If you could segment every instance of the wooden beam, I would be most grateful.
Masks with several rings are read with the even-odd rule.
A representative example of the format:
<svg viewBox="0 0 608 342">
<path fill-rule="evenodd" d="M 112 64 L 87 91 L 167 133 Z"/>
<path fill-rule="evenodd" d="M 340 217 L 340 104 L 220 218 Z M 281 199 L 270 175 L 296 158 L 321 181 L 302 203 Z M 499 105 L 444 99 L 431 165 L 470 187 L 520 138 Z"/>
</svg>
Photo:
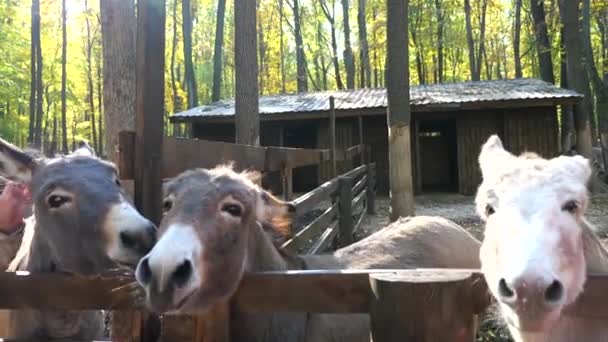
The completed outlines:
<svg viewBox="0 0 608 342">
<path fill-rule="evenodd" d="M 321 201 L 330 199 L 336 192 L 338 188 L 338 179 L 333 179 L 312 190 L 309 192 L 300 196 L 296 199 L 291 202 L 296 208 L 296 216 L 298 216 L 308 212 L 311 209 L 317 206 Z"/>
<path fill-rule="evenodd" d="M 350 245 L 353 241 L 353 231 L 354 225 L 352 215 L 352 207 L 353 193 L 352 195 L 353 177 L 341 176 L 339 179 L 339 230 L 339 247 L 344 247 Z"/>
<path fill-rule="evenodd" d="M 325 230 L 321 236 L 310 249 L 306 254 L 317 254 L 322 253 L 327 250 L 336 236 L 338 231 L 337 226 L 338 222 L 336 221 L 329 227 Z"/>
<path fill-rule="evenodd" d="M 375 215 L 375 187 L 376 177 L 375 164 L 366 164 L 367 188 L 366 186 L 367 208 L 367 215 Z"/>
<path fill-rule="evenodd" d="M 307 242 L 319 234 L 330 225 L 331 222 L 335 220 L 338 210 L 338 204 L 334 204 L 328 208 L 318 217 L 311 223 L 302 229 L 294 236 L 289 240 L 284 243 L 281 247 L 281 249 L 288 249 L 295 253 L 297 253 L 300 248 L 307 244 Z"/>
<path fill-rule="evenodd" d="M 165 68 L 164 53 L 159 53 L 165 50 L 165 0 L 142 0 L 137 2 L 137 43 L 136 52 L 137 66 L 136 107 L 135 200 L 136 205 L 143 215 L 158 224 L 161 216 L 161 161 L 163 137 L 164 113 L 164 72 Z"/>
<path fill-rule="evenodd" d="M 373 293 L 370 308 L 372 338 L 376 342 L 411 341 L 432 342 L 430 341 L 473 341 L 475 336 L 475 318 L 471 299 L 472 277 L 470 273 L 455 273 L 447 274 L 438 272 L 434 274 L 430 272 L 425 274 L 377 274 L 369 276 Z"/>
<path fill-rule="evenodd" d="M 336 149 L 336 113 L 335 108 L 334 97 L 330 96 L 329 100 L 330 106 L 330 112 L 329 110 L 330 118 L 330 146 L 331 156 L 332 178 L 334 178 L 337 176 Z"/>
<path fill-rule="evenodd" d="M 358 116 L 358 125 L 359 141 L 359 145 L 364 145 L 363 132 L 363 118 L 362 116 Z M 363 148 L 359 159 L 360 165 L 362 165 L 366 163 L 365 158 L 365 148 Z"/>
<path fill-rule="evenodd" d="M 118 135 L 118 163 L 119 177 L 122 179 L 134 179 L 135 170 L 134 172 L 135 165 L 135 138 L 136 140 L 135 132 L 127 131 L 120 131 Z"/>
</svg>

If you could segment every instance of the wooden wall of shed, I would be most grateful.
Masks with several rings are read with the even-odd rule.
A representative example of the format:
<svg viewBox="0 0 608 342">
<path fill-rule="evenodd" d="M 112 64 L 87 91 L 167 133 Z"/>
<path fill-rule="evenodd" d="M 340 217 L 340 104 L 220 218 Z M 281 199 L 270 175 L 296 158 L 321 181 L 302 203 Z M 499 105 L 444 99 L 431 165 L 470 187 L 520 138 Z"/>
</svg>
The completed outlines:
<svg viewBox="0 0 608 342">
<path fill-rule="evenodd" d="M 497 133 L 502 137 L 503 119 L 502 113 L 499 112 L 481 111 L 476 112 L 460 113 L 457 122 L 458 168 L 459 192 L 466 195 L 471 195 L 475 194 L 482 178 L 478 163 L 478 157 L 482 144 L 492 135 Z"/>
<path fill-rule="evenodd" d="M 557 116 L 555 107 L 538 107 L 536 108 L 523 108 L 505 112 L 504 131 L 504 136 L 500 136 L 504 141 L 505 147 L 515 154 L 519 154 L 527 151 L 536 153 L 546 158 L 556 157 L 559 153 L 558 127 Z"/>
<path fill-rule="evenodd" d="M 358 125 L 357 118 L 353 117 L 341 118 L 336 119 L 336 150 L 344 150 L 358 143 Z M 317 144 L 318 148 L 330 148 L 330 127 L 329 118 L 326 120 L 318 120 L 318 127 Z M 319 185 L 332 178 L 332 168 L 331 161 L 318 166 L 318 173 Z M 337 162 L 337 173 L 338 175 L 346 172 L 353 168 L 354 162 L 350 160 L 346 161 Z"/>
<path fill-rule="evenodd" d="M 193 125 L 193 137 L 199 139 L 235 143 L 235 127 L 233 123 L 197 123 Z M 260 126 L 260 144 L 263 146 L 280 146 L 281 142 L 280 137 L 280 123 L 264 122 Z M 270 172 L 264 174 L 262 180 L 263 186 L 274 194 L 278 194 L 282 193 L 282 181 L 279 172 Z"/>
<path fill-rule="evenodd" d="M 388 194 L 389 190 L 388 135 L 388 130 L 386 118 L 385 116 L 377 116 L 373 117 L 363 117 L 363 143 L 371 148 L 371 161 L 376 163 L 376 181 L 377 191 L 381 194 Z"/>
</svg>

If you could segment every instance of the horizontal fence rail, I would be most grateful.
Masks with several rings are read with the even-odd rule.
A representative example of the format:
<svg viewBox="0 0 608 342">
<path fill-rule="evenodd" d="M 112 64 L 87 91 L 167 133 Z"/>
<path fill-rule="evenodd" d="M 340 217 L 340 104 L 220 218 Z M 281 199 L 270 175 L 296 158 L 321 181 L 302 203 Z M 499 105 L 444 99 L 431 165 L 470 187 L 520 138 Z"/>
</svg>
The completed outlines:
<svg viewBox="0 0 608 342">
<path fill-rule="evenodd" d="M 362 224 L 367 214 L 373 214 L 373 209 L 375 193 L 374 183 L 375 171 L 375 163 L 362 165 L 341 175 L 302 195 L 291 202 L 295 207 L 296 219 L 310 212 L 313 208 L 317 208 L 322 201 L 330 201 L 329 206 L 324 208 L 322 213 L 311 222 L 301 229 L 290 239 L 280 247 L 295 252 L 303 252 L 309 254 L 317 254 L 327 251 L 330 247 L 347 246 L 353 242 L 355 234 Z"/>
<path fill-rule="evenodd" d="M 265 312 L 282 311 L 324 313 L 369 313 L 371 292 L 370 275 L 389 274 L 398 277 L 396 282 L 421 284 L 449 279 L 455 276 L 470 278 L 473 291 L 471 300 L 475 303 L 475 312 L 479 313 L 490 304 L 490 299 L 484 279 L 479 270 L 463 269 L 415 269 L 405 270 L 383 269 L 369 270 L 315 270 L 258 272 L 245 275 L 233 299 L 235 304 L 249 312 Z M 53 309 L 82 310 L 89 309 L 124 310 L 143 309 L 142 292 L 131 275 L 81 276 L 19 272 L 0 272 L 0 309 Z M 608 274 L 590 274 L 587 279 L 584 290 L 576 302 L 566 308 L 565 314 L 583 317 L 608 318 L 608 306 L 604 305 L 608 283 Z"/>
</svg>

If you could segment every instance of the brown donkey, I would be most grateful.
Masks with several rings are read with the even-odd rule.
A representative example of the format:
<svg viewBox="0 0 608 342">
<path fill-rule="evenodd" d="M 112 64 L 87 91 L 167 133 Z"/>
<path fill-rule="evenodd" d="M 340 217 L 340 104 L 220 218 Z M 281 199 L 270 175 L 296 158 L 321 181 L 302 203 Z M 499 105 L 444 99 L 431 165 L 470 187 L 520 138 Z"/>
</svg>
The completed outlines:
<svg viewBox="0 0 608 342">
<path fill-rule="evenodd" d="M 587 272 L 608 272 L 608 254 L 584 218 L 584 214 L 589 202 L 586 185 L 591 174 L 588 160 L 580 156 L 545 159 L 530 153 L 517 157 L 505 150 L 498 136 L 491 136 L 483 147 L 479 159 L 483 177 L 476 199 L 477 210 L 486 223 L 485 235 L 481 251 L 482 270 L 492 294 L 499 301 L 502 312 L 511 333 L 516 341 L 534 342 L 587 341 L 608 341 L 608 326 L 604 320 L 585 317 L 575 317 L 562 314 L 563 309 L 576 300 L 583 290 Z"/>
<path fill-rule="evenodd" d="M 159 240 L 153 249 L 138 265 L 136 277 L 147 293 L 147 303 L 154 311 L 180 313 L 203 312 L 216 303 L 228 300 L 235 293 L 244 272 L 302 269 L 385 268 L 438 267 L 479 268 L 479 242 L 457 225 L 441 218 L 421 217 L 400 220 L 367 238 L 332 254 L 313 256 L 287 256 L 274 245 L 276 236 L 287 233 L 293 206 L 277 199 L 258 186 L 258 175 L 251 173 L 237 173 L 225 166 L 210 170 L 199 169 L 185 172 L 165 185 L 164 216 L 159 232 Z M 234 341 L 369 341 L 370 328 L 368 315 L 309 315 L 302 313 L 248 314 L 235 307 L 232 311 L 231 334 Z"/>
<path fill-rule="evenodd" d="M 143 255 L 147 253 L 155 242 L 156 228 L 152 223 L 140 215 L 128 200 L 125 192 L 121 187 L 115 167 L 110 163 L 97 159 L 87 145 L 83 145 L 71 155 L 42 160 L 37 160 L 0 138 L 0 174 L 7 178 L 26 183 L 33 198 L 34 216 L 28 219 L 20 248 L 10 266 L 10 271 L 23 270 L 34 272 L 65 272 L 83 275 L 92 275 L 120 267 L 134 267 Z M 10 310 L 9 337 L 23 339 L 72 339 L 89 340 L 103 337 L 104 323 L 101 311 L 78 312 L 53 310 Z"/>
</svg>

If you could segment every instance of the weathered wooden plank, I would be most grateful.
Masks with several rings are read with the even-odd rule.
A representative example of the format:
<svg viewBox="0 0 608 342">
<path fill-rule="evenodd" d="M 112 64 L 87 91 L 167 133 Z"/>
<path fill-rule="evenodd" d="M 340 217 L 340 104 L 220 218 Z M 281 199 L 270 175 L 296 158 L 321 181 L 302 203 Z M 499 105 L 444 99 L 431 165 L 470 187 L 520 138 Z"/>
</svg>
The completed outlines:
<svg viewBox="0 0 608 342">
<path fill-rule="evenodd" d="M 473 341 L 475 336 L 475 320 L 472 302 L 472 274 L 464 272 L 460 273 L 426 272 L 422 273 L 375 274 L 370 276 L 372 295 L 370 310 L 372 337 L 375 342 L 412 341 Z"/>
<path fill-rule="evenodd" d="M 320 201 L 326 200 L 331 198 L 331 196 L 335 194 L 338 188 L 338 179 L 333 179 L 333 180 L 326 182 L 317 188 L 307 193 L 302 195 L 296 199 L 291 202 L 296 208 L 296 216 L 301 215 L 307 212 L 318 205 Z"/>
<path fill-rule="evenodd" d="M 119 177 L 122 179 L 133 179 L 135 174 L 134 168 L 135 166 L 135 132 L 129 131 L 120 131 L 118 137 L 118 163 Z"/>
<path fill-rule="evenodd" d="M 376 187 L 375 189 L 376 183 L 376 164 L 368 164 L 366 169 L 367 185 L 366 190 L 367 196 L 366 194 L 367 200 L 367 215 L 375 215 L 375 195 Z"/>
<path fill-rule="evenodd" d="M 365 146 L 363 145 L 354 145 L 356 146 L 352 146 L 345 150 L 338 153 L 338 159 L 341 160 L 350 160 L 358 156 L 363 154 L 365 150 Z"/>
<path fill-rule="evenodd" d="M 161 215 L 161 161 L 163 141 L 164 113 L 164 54 L 157 52 L 164 51 L 165 43 L 164 27 L 165 19 L 165 0 L 160 0 L 137 1 L 137 37 L 136 56 L 137 62 L 136 81 L 135 156 L 135 204 L 142 214 L 155 223 L 159 223 Z"/>
<path fill-rule="evenodd" d="M 363 175 L 366 171 L 366 165 L 362 165 L 349 171 L 341 175 L 341 176 L 346 177 L 352 177 L 354 181 L 355 180 L 356 180 Z"/>
<path fill-rule="evenodd" d="M 331 244 L 336 235 L 338 231 L 337 226 L 338 222 L 336 221 L 328 228 L 325 231 L 321 236 L 309 250 L 306 254 L 318 254 L 326 251 Z"/>
<path fill-rule="evenodd" d="M 358 208 L 363 204 L 366 196 L 366 192 L 364 191 L 362 191 L 352 200 L 351 205 L 351 213 L 353 213 L 357 212 Z"/>
<path fill-rule="evenodd" d="M 337 162 L 336 139 L 336 114 L 335 110 L 334 97 L 330 95 L 329 100 L 330 108 L 329 112 L 330 120 L 330 130 L 329 134 L 330 138 L 331 164 L 332 170 L 331 177 L 334 178 L 337 176 Z"/>
<path fill-rule="evenodd" d="M 424 279 L 423 275 L 430 272 L 446 274 L 448 276 L 453 273 L 472 273 L 474 313 L 480 313 L 489 305 L 490 300 L 483 276 L 478 270 L 439 269 L 389 270 L 370 269 L 372 270 L 323 270 L 268 272 L 246 274 L 234 298 L 236 304 L 253 312 L 265 312 L 286 310 L 293 311 L 336 313 L 359 313 L 367 312 L 370 292 L 368 274 L 386 273 L 421 274 L 420 279 Z M 116 275 L 105 277 L 95 276 L 91 277 L 69 276 L 58 274 L 37 274 L 0 272 L 0 309 L 17 309 L 27 307 L 33 309 L 42 309 L 46 308 L 80 310 L 89 309 L 137 310 L 141 308 L 141 290 L 135 284 L 130 275 Z M 608 286 L 608 274 L 594 274 L 588 276 L 584 291 L 574 304 L 565 309 L 564 314 L 596 318 L 608 318 L 608 307 L 602 304 L 605 298 L 605 290 Z M 265 291 L 270 287 L 274 291 Z"/>
<path fill-rule="evenodd" d="M 288 201 L 293 197 L 293 169 L 290 167 L 285 167 L 282 172 L 283 180 L 283 191 L 284 199 Z"/>
<path fill-rule="evenodd" d="M 218 303 L 209 312 L 196 318 L 196 335 L 193 342 L 230 342 L 230 309 L 228 303 Z"/>
<path fill-rule="evenodd" d="M 331 221 L 335 220 L 338 209 L 338 204 L 336 203 L 325 210 L 323 214 L 318 217 L 311 223 L 302 229 L 293 237 L 282 245 L 280 249 L 288 249 L 295 252 L 296 251 L 310 240 L 322 232 L 328 227 Z"/>
<path fill-rule="evenodd" d="M 355 196 L 359 194 L 367 185 L 367 175 L 364 175 L 353 187 L 352 192 Z"/>
<path fill-rule="evenodd" d="M 339 184 L 339 198 L 338 202 L 339 208 L 339 237 L 338 241 L 339 247 L 344 247 L 350 245 L 353 240 L 353 230 L 354 226 L 352 216 L 352 204 L 353 196 L 352 191 L 353 177 L 342 176 L 338 178 Z"/>
<path fill-rule="evenodd" d="M 353 234 L 354 234 L 358 231 L 364 220 L 367 214 L 367 211 L 365 207 L 364 207 L 360 214 L 358 219 L 354 226 L 353 230 Z"/>
</svg>

